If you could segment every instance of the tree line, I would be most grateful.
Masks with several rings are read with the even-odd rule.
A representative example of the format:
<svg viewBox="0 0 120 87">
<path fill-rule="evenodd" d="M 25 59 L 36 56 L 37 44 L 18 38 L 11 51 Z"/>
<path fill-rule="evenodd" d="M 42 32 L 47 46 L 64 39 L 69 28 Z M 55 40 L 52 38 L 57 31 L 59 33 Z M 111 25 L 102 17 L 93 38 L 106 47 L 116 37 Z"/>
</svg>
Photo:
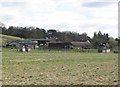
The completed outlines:
<svg viewBox="0 0 120 87">
<path fill-rule="evenodd" d="M 47 30 L 39 28 L 31 27 L 17 27 L 11 26 L 7 28 L 5 27 L 0 28 L 2 29 L 2 32 L 1 33 L 5 35 L 9 35 L 18 37 L 28 39 L 29 37 L 29 39 L 33 38 L 40 39 L 46 39 L 46 38 L 50 39 L 54 39 L 58 41 L 64 41 L 68 42 L 73 41 L 83 41 L 90 40 L 90 37 L 85 33 L 81 34 L 74 32 L 67 31 L 61 32 L 54 29 Z"/>
<path fill-rule="evenodd" d="M 94 31 L 94 35 L 91 39 L 87 34 L 88 33 L 84 33 L 80 34 L 76 32 L 72 32 L 68 31 L 61 32 L 54 29 L 52 29 L 46 30 L 41 28 L 35 27 L 37 28 L 33 27 L 19 27 L 11 26 L 7 28 L 5 27 L 0 27 L 0 31 L 3 31 L 1 32 L 0 33 L 0 34 L 9 35 L 18 37 L 28 39 L 33 39 L 31 38 L 40 39 L 54 39 L 55 41 L 70 42 L 76 42 L 85 41 L 89 40 L 93 45 L 94 48 L 96 48 L 101 44 L 106 44 L 106 43 L 110 44 L 111 47 L 117 46 L 117 40 L 113 39 L 115 38 L 109 37 L 108 33 L 103 33 L 103 35 L 101 31 L 97 32 L 99 33 L 95 32 Z"/>
</svg>

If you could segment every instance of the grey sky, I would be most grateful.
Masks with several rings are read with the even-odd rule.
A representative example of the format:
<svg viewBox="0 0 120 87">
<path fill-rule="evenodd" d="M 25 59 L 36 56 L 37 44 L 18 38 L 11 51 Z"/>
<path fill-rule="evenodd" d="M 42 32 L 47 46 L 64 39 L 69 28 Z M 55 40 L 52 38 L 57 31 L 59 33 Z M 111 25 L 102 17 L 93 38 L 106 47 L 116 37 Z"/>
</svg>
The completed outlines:
<svg viewBox="0 0 120 87">
<path fill-rule="evenodd" d="M 15 26 L 35 26 L 41 28 L 49 29 L 52 28 L 56 29 L 60 31 L 72 31 L 80 33 L 84 33 L 84 32 L 88 33 L 88 35 L 92 37 L 94 32 L 98 32 L 100 30 L 104 33 L 109 33 L 109 35 L 114 37 L 118 37 L 118 13 L 118 0 L 94 0 L 0 0 L 0 21 L 6 25 L 7 27 L 12 25 Z"/>
</svg>

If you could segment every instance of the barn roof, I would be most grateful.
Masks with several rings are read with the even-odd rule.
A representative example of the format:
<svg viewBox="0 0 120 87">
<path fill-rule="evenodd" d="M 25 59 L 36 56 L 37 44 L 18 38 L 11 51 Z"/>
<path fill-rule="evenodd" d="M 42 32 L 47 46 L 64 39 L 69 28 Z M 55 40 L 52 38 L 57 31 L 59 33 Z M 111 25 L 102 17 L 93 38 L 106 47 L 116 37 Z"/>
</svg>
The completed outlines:
<svg viewBox="0 0 120 87">
<path fill-rule="evenodd" d="M 49 42 L 49 44 L 66 44 L 71 45 L 71 42 Z"/>
<path fill-rule="evenodd" d="M 74 46 L 90 46 L 92 44 L 88 41 L 84 42 L 72 42 L 70 43 Z"/>
<path fill-rule="evenodd" d="M 19 42 L 19 44 L 23 44 L 32 45 L 37 44 L 37 43 L 30 40 L 25 40 L 21 42 Z"/>
</svg>

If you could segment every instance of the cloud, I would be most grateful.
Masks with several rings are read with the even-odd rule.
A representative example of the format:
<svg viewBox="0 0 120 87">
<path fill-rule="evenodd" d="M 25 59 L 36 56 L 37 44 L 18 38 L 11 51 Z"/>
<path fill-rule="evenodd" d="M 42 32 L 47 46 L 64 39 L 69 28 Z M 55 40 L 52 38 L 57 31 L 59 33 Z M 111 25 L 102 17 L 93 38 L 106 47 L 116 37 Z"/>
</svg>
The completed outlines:
<svg viewBox="0 0 120 87">
<path fill-rule="evenodd" d="M 55 24 L 53 25 L 49 25 L 45 26 L 46 28 L 57 29 L 64 29 L 62 28 L 66 29 L 64 28 L 68 29 L 70 27 L 68 25 L 64 24 Z"/>
<path fill-rule="evenodd" d="M 21 7 L 26 4 L 24 3 L 26 2 L 20 2 L 16 1 L 12 2 L 4 2 L 6 1 L 0 3 L 0 5 L 3 7 Z"/>
<path fill-rule="evenodd" d="M 36 13 L 34 14 L 41 13 L 43 14 L 44 13 L 49 13 L 55 11 L 56 5 L 54 1 L 52 0 L 44 0 L 38 1 L 40 0 L 33 0 L 35 1 L 31 0 L 26 0 L 27 4 L 25 10 L 26 11 L 29 13 L 33 14 Z"/>
<path fill-rule="evenodd" d="M 86 2 L 81 5 L 84 7 L 86 7 L 91 8 L 89 7 L 96 8 L 105 7 L 110 5 L 114 3 L 112 2 Z"/>
<path fill-rule="evenodd" d="M 118 18 L 117 13 L 118 15 L 118 10 L 117 2 L 114 1 L 116 0 L 112 0 L 108 1 L 106 0 L 99 2 L 99 0 L 33 0 L 0 0 L 0 20 L 7 26 L 12 26 L 10 25 L 17 26 L 36 26 L 36 27 L 48 29 L 53 28 L 58 29 L 61 31 L 72 31 L 80 33 L 86 32 L 90 36 L 92 36 L 95 31 L 99 31 L 100 30 L 104 32 L 108 32 L 111 36 L 117 37 L 117 20 Z M 114 30 L 114 32 L 111 31 Z"/>
<path fill-rule="evenodd" d="M 14 18 L 10 15 L 3 15 L 1 18 L 1 20 L 4 20 L 9 21 L 13 19 Z"/>
</svg>

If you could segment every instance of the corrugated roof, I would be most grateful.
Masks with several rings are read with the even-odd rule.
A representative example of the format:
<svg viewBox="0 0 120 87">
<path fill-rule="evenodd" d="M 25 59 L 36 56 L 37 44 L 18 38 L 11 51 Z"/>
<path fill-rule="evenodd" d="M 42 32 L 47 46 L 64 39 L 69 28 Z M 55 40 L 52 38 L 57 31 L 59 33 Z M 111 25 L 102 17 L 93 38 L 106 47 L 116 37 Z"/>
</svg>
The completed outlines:
<svg viewBox="0 0 120 87">
<path fill-rule="evenodd" d="M 87 41 L 85 42 L 72 42 L 70 43 L 74 46 L 90 46 L 91 44 L 91 43 Z"/>
</svg>

